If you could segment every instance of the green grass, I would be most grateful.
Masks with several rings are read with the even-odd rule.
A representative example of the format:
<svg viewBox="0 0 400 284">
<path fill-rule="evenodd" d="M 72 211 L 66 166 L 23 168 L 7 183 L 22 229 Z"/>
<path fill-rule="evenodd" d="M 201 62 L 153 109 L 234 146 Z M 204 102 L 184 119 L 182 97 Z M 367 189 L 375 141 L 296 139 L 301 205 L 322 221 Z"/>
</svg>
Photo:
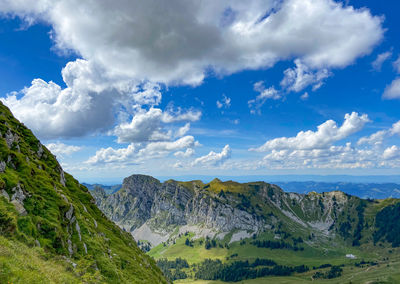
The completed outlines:
<svg viewBox="0 0 400 284">
<path fill-rule="evenodd" d="M 285 249 L 279 249 L 259 248 L 248 243 L 250 240 L 246 240 L 246 244 L 242 245 L 238 242 L 230 244 L 229 249 L 217 247 L 207 250 L 196 240 L 193 247 L 185 246 L 185 239 L 189 236 L 182 236 L 176 240 L 176 243 L 165 247 L 162 244 L 152 249 L 148 254 L 156 259 L 165 258 L 172 260 L 179 257 L 186 259 L 190 265 L 191 264 L 202 262 L 205 258 L 219 259 L 224 262 L 234 260 L 247 260 L 251 261 L 257 258 L 266 258 L 274 260 L 280 265 L 295 266 L 304 264 L 310 267 L 311 271 L 300 275 L 287 277 L 270 277 L 240 281 L 235 283 L 255 284 L 262 283 L 348 283 L 368 283 L 368 281 L 387 281 L 381 283 L 400 283 L 400 248 L 383 248 L 378 246 L 368 245 L 364 245 L 361 247 L 350 247 L 343 243 L 336 241 L 336 246 L 332 246 L 333 242 L 329 242 L 313 247 L 304 244 L 305 251 L 296 251 Z M 313 266 L 317 267 L 327 263 L 334 265 L 345 265 L 344 268 L 343 276 L 338 279 L 311 281 L 311 277 L 316 271 L 312 270 Z M 173 283 L 198 284 L 220 284 L 228 282 L 185 279 Z M 371 261 L 375 261 L 379 260 L 379 266 L 374 266 L 363 268 L 354 267 L 355 262 L 359 262 L 362 260 Z M 357 259 L 353 260 L 345 257 L 349 253 L 356 255 Z M 187 273 L 193 277 L 193 273 L 188 269 Z M 389 261 L 382 261 L 388 256 Z M 231 259 L 229 256 L 238 254 Z M 193 234 L 189 234 L 190 239 Z"/>
<path fill-rule="evenodd" d="M 72 265 L 60 258 L 56 260 L 52 258 L 48 259 L 49 255 L 45 253 L 43 249 L 35 248 L 31 248 L 19 242 L 12 241 L 0 236 L 0 283 L 31 283 L 81 283 L 79 277 L 72 272 Z"/>
<path fill-rule="evenodd" d="M 304 251 L 296 251 L 285 249 L 279 249 L 259 248 L 253 245 L 249 244 L 250 239 L 246 240 L 246 244 L 241 246 L 239 242 L 235 242 L 229 245 L 229 249 L 217 247 L 208 250 L 196 240 L 193 247 L 185 246 L 186 235 L 176 239 L 176 243 L 168 246 L 159 245 L 148 252 L 148 255 L 156 259 L 165 258 L 172 260 L 179 257 L 186 259 L 191 264 L 200 262 L 207 258 L 214 259 L 219 259 L 223 261 L 228 257 L 234 254 L 238 255 L 234 260 L 253 260 L 257 258 L 268 258 L 274 260 L 279 264 L 294 266 L 304 264 L 310 266 L 318 266 L 324 263 L 330 263 L 334 265 L 354 263 L 356 261 L 345 258 L 345 255 L 351 253 L 357 256 L 358 259 L 373 260 L 377 258 L 379 249 L 372 247 L 364 248 L 354 247 L 347 247 L 338 243 L 336 247 L 332 248 L 332 243 L 320 246 L 316 248 L 306 245 Z"/>
<path fill-rule="evenodd" d="M 352 283 L 353 284 L 372 284 L 385 283 L 389 284 L 400 283 L 400 257 L 397 256 L 387 261 L 382 261 L 376 266 L 356 267 L 352 265 L 346 266 L 343 269 L 343 274 L 341 277 L 333 279 L 322 279 L 312 280 L 312 276 L 315 272 L 315 269 L 303 274 L 286 277 L 268 277 L 246 280 L 235 282 L 228 282 L 205 280 L 194 280 L 192 279 L 178 280 L 173 283 L 178 284 L 226 284 L 230 283 L 245 284 L 262 284 L 266 283 L 281 284 L 323 283 L 342 284 Z"/>
<path fill-rule="evenodd" d="M 205 250 L 204 245 L 200 246 L 196 240 L 196 245 L 190 247 L 185 245 L 185 241 L 188 236 L 183 236 L 177 239 L 175 244 L 164 247 L 162 243 L 148 252 L 148 255 L 156 259 L 165 258 L 170 259 L 174 259 L 180 257 L 185 258 L 189 264 L 197 263 L 207 258 L 215 259 L 219 259 L 224 260 L 227 250 L 223 248 L 214 248 L 210 250 Z M 188 237 L 192 237 L 191 233 Z"/>
<path fill-rule="evenodd" d="M 361 268 L 357 268 L 353 266 L 344 267 L 343 275 L 339 278 L 333 279 L 316 280 L 312 281 L 312 276 L 315 271 L 310 271 L 304 274 L 287 277 L 269 277 L 246 280 L 235 282 L 209 281 L 210 280 L 198 280 L 188 279 L 175 281 L 174 284 L 226 284 L 230 283 L 243 284 L 263 284 L 267 283 L 276 284 L 292 284 L 315 283 L 344 284 L 350 283 L 355 284 L 372 284 L 385 283 L 389 284 L 400 283 L 400 262 L 398 259 L 392 260 L 388 266 L 386 262 L 379 264 L 379 266 L 372 266 Z"/>
<path fill-rule="evenodd" d="M 2 137 L 9 131 L 20 138 L 9 149 L 4 138 L 0 138 L 0 161 L 7 161 L 6 171 L 0 174 L 0 191 L 5 191 L 12 197 L 14 187 L 20 185 L 27 198 L 22 203 L 27 212 L 26 216 L 20 215 L 6 198 L 0 196 L 0 255 L 1 259 L 0 266 L 1 283 L 52 283 L 73 283 L 73 277 L 80 279 L 78 283 L 167 283 L 153 260 L 139 250 L 132 236 L 107 219 L 97 207 L 87 188 L 83 186 L 69 174 L 65 173 L 65 187 L 61 181 L 62 170 L 57 160 L 24 125 L 14 118 L 9 110 L 0 103 L 0 130 Z M 67 264 L 68 271 L 65 271 L 65 258 L 77 264 L 76 269 Z M 66 213 L 73 206 L 73 221 L 67 220 Z M 72 256 L 69 252 L 68 244 L 71 241 Z M 38 154 L 39 147 L 43 148 L 42 155 Z M 77 229 L 79 223 L 80 236 Z M 38 252 L 38 242 L 41 248 Z M 24 248 L 22 251 L 15 248 Z M 23 259 L 28 261 L 25 265 Z"/>
</svg>

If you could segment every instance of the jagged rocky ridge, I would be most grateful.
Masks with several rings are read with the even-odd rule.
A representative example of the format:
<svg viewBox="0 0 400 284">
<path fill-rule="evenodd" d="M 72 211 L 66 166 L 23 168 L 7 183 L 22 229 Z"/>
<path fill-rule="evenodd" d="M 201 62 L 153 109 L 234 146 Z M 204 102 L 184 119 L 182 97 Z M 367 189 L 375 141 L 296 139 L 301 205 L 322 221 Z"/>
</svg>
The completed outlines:
<svg viewBox="0 0 400 284">
<path fill-rule="evenodd" d="M 231 242 L 277 227 L 283 227 L 298 234 L 313 234 L 321 238 L 333 238 L 337 237 L 357 245 L 363 237 L 361 233 L 365 224 L 364 212 L 367 208 L 374 207 L 374 201 L 361 199 L 338 191 L 319 194 L 314 192 L 307 194 L 287 193 L 277 186 L 263 182 L 255 182 L 242 184 L 230 181 L 224 183 L 217 179 L 205 185 L 201 181 L 181 182 L 170 180 L 163 183 L 152 177 L 141 175 L 133 175 L 124 179 L 122 188 L 113 194 L 108 195 L 99 187 L 92 192 L 100 209 L 113 221 L 125 230 L 131 233 L 138 240 L 148 240 L 153 247 L 174 237 L 180 233 L 193 232 L 198 237 L 224 238 L 229 235 Z M 369 227 L 370 231 L 363 240 L 370 241 L 373 229 Z"/>
<path fill-rule="evenodd" d="M 0 282 L 5 283 L 19 281 L 26 283 L 106 283 L 114 282 L 121 283 L 167 283 L 154 261 L 140 251 L 131 236 L 109 221 L 97 207 L 87 188 L 81 185 L 70 175 L 65 173 L 53 154 L 46 149 L 28 128 L 15 119 L 9 109 L 0 103 L 0 265 L 1 269 Z M 36 260 L 28 266 L 12 267 L 4 260 L 15 261 L 22 258 L 12 247 L 26 247 L 23 253 Z M 45 275 L 44 271 L 52 271 L 52 275 Z M 52 266 L 57 266 L 57 274 Z"/>
</svg>

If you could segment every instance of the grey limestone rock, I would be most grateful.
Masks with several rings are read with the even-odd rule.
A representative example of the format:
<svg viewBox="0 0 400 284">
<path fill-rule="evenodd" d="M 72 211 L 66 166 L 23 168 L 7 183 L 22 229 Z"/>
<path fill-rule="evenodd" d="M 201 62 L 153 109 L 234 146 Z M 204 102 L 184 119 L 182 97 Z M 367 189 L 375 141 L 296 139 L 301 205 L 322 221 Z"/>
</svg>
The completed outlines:
<svg viewBox="0 0 400 284">
<path fill-rule="evenodd" d="M 71 221 L 74 211 L 74 209 L 72 205 L 70 205 L 70 209 L 67 211 L 65 215 L 68 220 Z"/>
<path fill-rule="evenodd" d="M 16 209 L 20 215 L 26 215 L 27 213 L 26 209 L 24 207 L 24 201 L 27 197 L 22 189 L 20 184 L 18 182 L 17 186 L 12 189 L 13 195 L 12 193 L 11 201 L 14 205 Z"/>
<path fill-rule="evenodd" d="M 73 253 L 73 248 L 71 239 L 68 239 L 67 243 L 68 241 L 68 251 L 71 257 Z"/>
<path fill-rule="evenodd" d="M 13 134 L 9 128 L 5 134 L 5 138 L 8 148 L 11 148 L 14 142 L 18 142 L 19 138 L 17 134 Z"/>
<path fill-rule="evenodd" d="M 11 201 L 10 200 L 9 194 L 4 190 L 2 190 L 0 191 L 1 195 L 3 195 L 6 199 L 7 201 Z"/>
<path fill-rule="evenodd" d="M 41 159 L 43 155 L 44 152 L 43 147 L 41 143 L 38 144 L 38 148 L 37 155 L 39 159 Z"/>
<path fill-rule="evenodd" d="M 60 173 L 60 183 L 65 187 L 66 185 L 66 181 L 64 172 L 62 168 L 60 167 L 59 169 Z"/>
<path fill-rule="evenodd" d="M 75 226 L 77 232 L 79 237 L 79 240 L 82 241 L 81 232 L 80 227 L 78 221 L 76 221 Z"/>
<path fill-rule="evenodd" d="M 6 166 L 6 165 L 5 161 L 1 161 L 0 164 L 0 173 L 1 173 L 5 172 Z"/>
</svg>

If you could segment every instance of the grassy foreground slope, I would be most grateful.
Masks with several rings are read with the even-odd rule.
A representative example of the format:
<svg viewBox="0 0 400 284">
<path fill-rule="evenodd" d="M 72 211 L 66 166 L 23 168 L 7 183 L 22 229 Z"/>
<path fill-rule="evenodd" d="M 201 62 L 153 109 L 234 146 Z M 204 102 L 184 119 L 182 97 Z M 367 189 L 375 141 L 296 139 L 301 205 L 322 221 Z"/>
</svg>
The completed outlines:
<svg viewBox="0 0 400 284">
<path fill-rule="evenodd" d="M 0 283 L 153 283 L 168 283 L 151 258 L 140 251 L 131 235 L 125 232 L 108 220 L 98 208 L 88 190 L 70 175 L 64 172 L 56 159 L 25 126 L 15 119 L 9 109 L 0 103 L 0 269 Z"/>
</svg>

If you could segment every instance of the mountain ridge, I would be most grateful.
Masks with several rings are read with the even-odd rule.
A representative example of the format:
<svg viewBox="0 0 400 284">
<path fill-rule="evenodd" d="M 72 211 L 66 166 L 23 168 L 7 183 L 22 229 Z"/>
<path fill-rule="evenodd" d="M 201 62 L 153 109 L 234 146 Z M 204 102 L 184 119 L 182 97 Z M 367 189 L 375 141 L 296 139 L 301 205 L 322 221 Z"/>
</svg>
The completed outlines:
<svg viewBox="0 0 400 284">
<path fill-rule="evenodd" d="M 173 180 L 168 180 L 163 183 L 153 177 L 142 175 L 133 175 L 125 179 L 121 189 L 113 194 L 100 196 L 96 190 L 91 192 L 95 198 L 98 206 L 112 220 L 127 231 L 132 233 L 137 240 L 144 236 L 143 231 L 150 235 L 150 231 L 159 236 L 158 241 L 153 240 L 155 246 L 169 238 L 178 225 L 183 230 L 193 231 L 203 237 L 215 237 L 218 233 L 222 237 L 234 230 L 247 231 L 258 232 L 267 225 L 272 226 L 271 220 L 267 221 L 269 213 L 278 214 L 278 219 L 282 219 L 301 227 L 301 230 L 311 230 L 324 235 L 331 234 L 338 235 L 340 231 L 340 226 L 350 226 L 350 230 L 356 230 L 357 224 L 357 206 L 374 202 L 349 195 L 340 191 L 336 191 L 321 193 L 311 192 L 307 194 L 293 193 L 286 193 L 276 185 L 260 182 L 239 183 L 232 181 L 221 182 L 217 178 L 206 184 L 200 181 L 191 181 L 181 182 Z M 340 219 L 338 214 L 347 210 L 351 211 L 354 221 L 348 222 Z M 265 202 L 265 206 L 259 202 L 261 200 Z"/>
</svg>

